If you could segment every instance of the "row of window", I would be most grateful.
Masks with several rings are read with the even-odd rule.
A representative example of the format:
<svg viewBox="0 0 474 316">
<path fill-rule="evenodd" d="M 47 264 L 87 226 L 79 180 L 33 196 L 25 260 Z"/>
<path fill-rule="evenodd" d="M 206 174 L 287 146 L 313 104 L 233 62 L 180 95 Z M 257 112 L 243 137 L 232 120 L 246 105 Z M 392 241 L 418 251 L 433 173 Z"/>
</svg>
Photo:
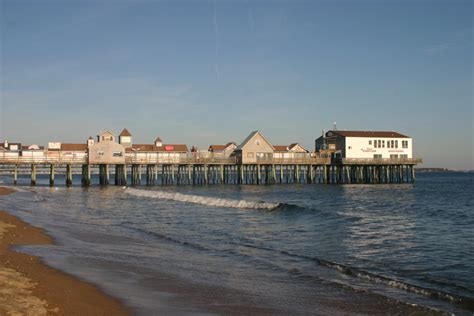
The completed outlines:
<svg viewBox="0 0 474 316">
<path fill-rule="evenodd" d="M 374 148 L 386 148 L 384 147 L 391 148 L 398 148 L 398 140 L 386 140 L 388 141 L 377 139 L 379 140 L 369 140 L 369 145 L 372 145 L 373 143 Z M 402 142 L 402 148 L 408 148 L 408 141 L 404 140 Z"/>
<path fill-rule="evenodd" d="M 113 157 L 121 157 L 123 156 L 123 152 L 113 152 Z M 105 155 L 104 154 L 104 151 L 98 151 L 98 155 L 101 156 Z"/>
<path fill-rule="evenodd" d="M 271 158 L 273 154 L 271 153 L 265 153 L 257 152 L 256 155 L 257 158 L 267 158 L 265 159 Z M 254 152 L 247 152 L 247 158 L 254 158 Z"/>
<path fill-rule="evenodd" d="M 400 158 L 401 159 L 408 158 L 408 155 L 406 154 L 399 154 L 401 155 L 395 154 L 391 154 L 390 157 L 390 159 L 396 159 Z M 375 154 L 374 153 L 373 158 L 377 159 L 381 159 L 382 158 L 382 154 Z"/>
</svg>

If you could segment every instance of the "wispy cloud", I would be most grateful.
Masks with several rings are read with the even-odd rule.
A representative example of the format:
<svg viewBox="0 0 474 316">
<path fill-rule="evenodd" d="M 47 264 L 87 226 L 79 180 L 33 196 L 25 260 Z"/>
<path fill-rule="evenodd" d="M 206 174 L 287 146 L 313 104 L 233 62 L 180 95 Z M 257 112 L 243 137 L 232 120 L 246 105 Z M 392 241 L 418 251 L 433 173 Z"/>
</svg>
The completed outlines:
<svg viewBox="0 0 474 316">
<path fill-rule="evenodd" d="M 431 56 L 438 55 L 462 45 L 468 44 L 472 44 L 473 28 L 466 28 L 455 33 L 449 38 L 444 41 L 429 46 L 424 49 L 425 53 Z"/>
<path fill-rule="evenodd" d="M 214 0 L 213 3 L 213 24 L 214 28 L 215 44 L 215 64 L 214 62 L 216 78 L 218 81 L 220 78 L 220 72 L 218 63 L 219 55 L 219 28 L 217 18 L 217 9 L 216 0 Z"/>
</svg>

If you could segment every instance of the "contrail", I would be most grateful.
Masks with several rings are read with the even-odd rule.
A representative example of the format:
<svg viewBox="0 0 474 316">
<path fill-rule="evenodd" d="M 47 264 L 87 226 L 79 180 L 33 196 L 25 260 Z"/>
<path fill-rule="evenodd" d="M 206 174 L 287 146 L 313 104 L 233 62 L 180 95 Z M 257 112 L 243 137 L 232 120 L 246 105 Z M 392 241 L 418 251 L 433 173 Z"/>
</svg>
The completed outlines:
<svg viewBox="0 0 474 316">
<path fill-rule="evenodd" d="M 216 79 L 219 80 L 220 76 L 219 65 L 218 67 L 219 52 L 218 48 L 219 48 L 218 36 L 219 36 L 218 28 L 217 15 L 216 0 L 214 0 L 213 3 L 214 14 L 213 15 L 214 30 L 215 40 L 215 69 Z"/>
<path fill-rule="evenodd" d="M 248 0 L 247 0 L 248 8 L 248 25 L 249 23 L 250 27 L 254 27 L 255 25 L 255 19 L 254 21 L 253 11 L 251 5 Z"/>
</svg>

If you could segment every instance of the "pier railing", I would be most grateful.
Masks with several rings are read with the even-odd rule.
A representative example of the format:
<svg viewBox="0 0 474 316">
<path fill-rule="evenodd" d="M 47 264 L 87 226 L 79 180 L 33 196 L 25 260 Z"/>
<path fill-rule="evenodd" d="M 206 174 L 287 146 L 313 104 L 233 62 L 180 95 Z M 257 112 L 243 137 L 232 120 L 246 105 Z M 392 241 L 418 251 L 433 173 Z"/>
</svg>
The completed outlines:
<svg viewBox="0 0 474 316">
<path fill-rule="evenodd" d="M 270 164 L 289 165 L 293 164 L 310 165 L 328 165 L 332 164 L 355 165 L 413 165 L 422 163 L 422 159 L 418 158 L 332 158 L 312 157 L 274 158 L 258 159 L 256 164 Z M 185 155 L 175 157 L 171 156 L 167 157 L 153 156 L 142 157 L 138 156 L 129 156 L 125 157 L 125 164 L 192 164 L 201 165 L 225 164 L 229 165 L 238 163 L 236 157 L 203 156 L 195 155 Z M 33 164 L 88 164 L 88 157 L 83 155 L 63 155 L 55 153 L 53 154 L 45 152 L 43 156 L 18 156 L 5 152 L 0 152 L 0 164 L 10 165 Z"/>
<path fill-rule="evenodd" d="M 155 156 L 145 157 L 134 157 L 132 156 L 125 159 L 126 164 L 236 164 L 236 157 L 204 157 L 196 156 L 174 157 L 159 157 Z"/>
<path fill-rule="evenodd" d="M 330 158 L 312 157 L 296 157 L 294 158 L 273 158 L 272 164 L 281 164 L 283 165 L 288 164 L 296 164 L 317 165 L 323 165 L 332 163 Z"/>
<path fill-rule="evenodd" d="M 87 156 L 77 156 L 73 155 L 69 156 L 54 155 L 34 156 L 14 156 L 8 153 L 0 153 L 0 163 L 5 164 L 17 165 L 26 164 L 87 164 L 88 160 Z"/>
<path fill-rule="evenodd" d="M 418 158 L 361 158 L 337 158 L 332 160 L 334 163 L 348 165 L 352 164 L 355 165 L 413 165 L 417 164 L 422 163 L 422 159 Z"/>
</svg>

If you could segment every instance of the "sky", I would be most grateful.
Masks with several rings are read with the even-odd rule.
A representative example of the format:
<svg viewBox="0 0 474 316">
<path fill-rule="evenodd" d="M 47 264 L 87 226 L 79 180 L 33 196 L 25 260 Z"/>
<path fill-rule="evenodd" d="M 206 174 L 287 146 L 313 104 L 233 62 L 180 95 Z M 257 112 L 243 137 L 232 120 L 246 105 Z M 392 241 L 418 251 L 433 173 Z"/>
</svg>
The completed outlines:
<svg viewBox="0 0 474 316">
<path fill-rule="evenodd" d="M 248 1 L 69 0 L 0 0 L 0 140 L 45 145 L 50 141 L 81 142 L 105 129 L 119 133 L 124 126 L 130 130 L 136 143 L 152 143 L 158 135 L 166 143 L 184 143 L 204 150 L 210 144 L 241 142 L 252 130 L 260 130 L 275 146 L 298 142 L 314 151 L 314 140 L 336 123 L 339 130 L 392 130 L 414 137 L 414 156 L 423 158 L 423 167 L 444 167 L 454 169 L 474 169 L 473 96 L 473 1 L 365 0 L 305 1 Z"/>
</svg>

